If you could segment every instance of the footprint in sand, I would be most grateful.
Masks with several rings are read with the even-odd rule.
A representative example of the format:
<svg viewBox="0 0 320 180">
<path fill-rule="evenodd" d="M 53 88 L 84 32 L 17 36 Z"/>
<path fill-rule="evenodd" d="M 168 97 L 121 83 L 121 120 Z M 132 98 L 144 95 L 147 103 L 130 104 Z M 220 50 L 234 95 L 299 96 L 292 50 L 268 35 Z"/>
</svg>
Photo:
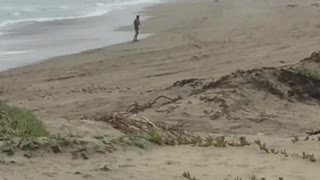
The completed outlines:
<svg viewBox="0 0 320 180">
<path fill-rule="evenodd" d="M 42 174 L 49 177 L 55 177 L 57 174 L 58 173 L 52 172 L 43 172 Z"/>
<path fill-rule="evenodd" d="M 176 165 L 181 164 L 177 161 L 169 161 L 171 160 L 165 162 L 167 163 L 165 164 L 170 165 Z"/>
<path fill-rule="evenodd" d="M 136 165 L 128 164 L 124 164 L 122 165 L 117 166 L 120 168 L 125 168 L 136 167 Z"/>
<path fill-rule="evenodd" d="M 288 4 L 287 7 L 289 7 L 293 8 L 299 6 L 296 4 Z"/>
</svg>

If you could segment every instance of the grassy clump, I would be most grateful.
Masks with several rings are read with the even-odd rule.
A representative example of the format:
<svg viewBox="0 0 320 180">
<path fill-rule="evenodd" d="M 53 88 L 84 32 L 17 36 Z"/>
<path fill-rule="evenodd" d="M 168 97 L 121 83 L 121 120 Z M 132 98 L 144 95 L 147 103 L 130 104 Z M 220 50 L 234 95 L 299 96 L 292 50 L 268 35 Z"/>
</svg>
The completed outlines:
<svg viewBox="0 0 320 180">
<path fill-rule="evenodd" d="M 300 69 L 290 69 L 289 72 L 298 76 L 303 76 L 307 78 L 307 79 L 311 79 L 320 80 L 320 72 L 316 70 Z"/>
<path fill-rule="evenodd" d="M 42 122 L 38 119 L 29 111 L 12 106 L 10 106 L 5 103 L 0 101 L 0 137 L 2 138 L 13 137 L 38 137 L 47 136 L 48 134 Z"/>
</svg>

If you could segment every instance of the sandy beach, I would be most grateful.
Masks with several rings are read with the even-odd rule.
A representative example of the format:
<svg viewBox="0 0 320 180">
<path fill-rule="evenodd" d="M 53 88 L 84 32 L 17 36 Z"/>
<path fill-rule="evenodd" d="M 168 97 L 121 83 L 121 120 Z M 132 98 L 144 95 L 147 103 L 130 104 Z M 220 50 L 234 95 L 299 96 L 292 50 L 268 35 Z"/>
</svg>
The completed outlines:
<svg viewBox="0 0 320 180">
<path fill-rule="evenodd" d="M 2 22 L 0 16 L 0 56 L 1 62 L 0 71 L 37 63 L 46 59 L 58 56 L 74 54 L 90 49 L 94 49 L 116 44 L 128 42 L 132 39 L 132 32 L 124 31 L 114 31 L 119 27 L 131 24 L 136 14 L 136 12 L 148 6 L 158 4 L 158 0 L 147 0 L 127 1 L 127 6 L 124 0 L 119 0 L 118 3 L 113 0 L 114 4 L 107 4 L 90 2 L 93 7 L 92 12 L 81 16 L 54 17 L 48 18 L 40 18 L 45 15 L 39 14 L 37 18 L 14 20 L 10 20 Z M 147 34 L 141 34 L 141 38 L 149 36 Z M 143 16 L 142 20 L 148 19 L 148 16 Z M 38 6 L 37 7 L 41 13 L 41 7 Z M 56 9 L 59 9 L 59 5 L 56 5 Z M 66 7 L 69 2 L 65 2 Z M 50 7 L 54 12 L 54 7 Z M 109 0 L 100 0 L 104 2 Z M 0 11 L 3 15 L 2 9 Z"/>
<path fill-rule="evenodd" d="M 98 114 L 114 113 L 127 111 L 131 113 L 146 117 L 153 122 L 160 122 L 171 125 L 183 120 L 186 130 L 196 134 L 218 136 L 222 135 L 229 139 L 236 139 L 241 136 L 246 136 L 251 145 L 243 147 L 195 147 L 187 145 L 175 146 L 163 146 L 148 144 L 143 149 L 135 147 L 123 147 L 112 153 L 102 154 L 91 153 L 89 160 L 72 160 L 67 152 L 57 155 L 48 153 L 29 159 L 19 156 L 10 157 L 0 154 L 0 158 L 5 161 L 15 160 L 14 164 L 0 163 L 0 177 L 7 180 L 38 179 L 99 179 L 122 180 L 126 179 L 145 180 L 167 180 L 187 179 L 182 176 L 182 172 L 189 172 L 199 180 L 219 179 L 249 179 L 253 176 L 274 180 L 281 178 L 292 180 L 318 180 L 320 175 L 317 170 L 320 166 L 320 142 L 317 136 L 307 136 L 306 132 L 320 130 L 318 93 L 320 82 L 314 72 L 319 70 L 320 54 L 315 52 L 320 49 L 320 2 L 316 0 L 194 0 L 186 2 L 174 2 L 148 7 L 139 14 L 152 17 L 142 23 L 142 32 L 153 35 L 136 43 L 124 43 L 103 48 L 90 50 L 77 54 L 58 57 L 35 64 L 6 71 L 0 73 L 0 99 L 16 106 L 30 110 L 44 122 L 50 133 L 64 135 L 73 134 L 88 138 L 100 136 L 107 137 L 122 137 L 124 132 L 105 122 L 93 121 L 92 117 Z M 279 153 L 264 153 L 253 142 L 258 138 Z M 160 96 L 166 97 L 145 108 L 128 109 L 129 105 L 135 103 L 141 106 Z M 314 155 L 317 161 L 313 162 L 307 158 L 300 157 L 303 152 Z M 132 30 L 132 26 L 120 28 L 118 31 Z M 293 143 L 292 138 L 296 136 L 301 140 Z M 107 165 L 109 170 L 103 171 L 99 170 Z M 288 156 L 281 152 L 286 149 Z"/>
</svg>

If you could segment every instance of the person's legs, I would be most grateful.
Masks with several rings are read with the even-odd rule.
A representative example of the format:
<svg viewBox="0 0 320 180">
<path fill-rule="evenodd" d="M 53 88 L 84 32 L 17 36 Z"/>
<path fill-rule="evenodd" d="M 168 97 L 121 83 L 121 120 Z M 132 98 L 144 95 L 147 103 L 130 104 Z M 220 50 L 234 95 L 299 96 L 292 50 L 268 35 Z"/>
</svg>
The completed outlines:
<svg viewBox="0 0 320 180">
<path fill-rule="evenodd" d="M 135 33 L 134 40 L 132 41 L 137 41 L 138 40 L 139 30 L 138 28 L 135 29 Z"/>
<path fill-rule="evenodd" d="M 133 41 L 137 41 L 137 37 L 138 35 L 136 31 L 134 37 Z"/>
</svg>

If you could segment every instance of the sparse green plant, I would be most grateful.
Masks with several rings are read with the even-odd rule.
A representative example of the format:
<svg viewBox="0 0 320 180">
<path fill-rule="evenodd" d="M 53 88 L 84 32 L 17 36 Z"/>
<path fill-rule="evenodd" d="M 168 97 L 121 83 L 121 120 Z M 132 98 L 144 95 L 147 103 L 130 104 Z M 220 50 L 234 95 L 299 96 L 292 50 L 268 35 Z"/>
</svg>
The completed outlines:
<svg viewBox="0 0 320 180">
<path fill-rule="evenodd" d="M 203 140 L 201 136 L 195 136 L 191 138 L 191 144 L 195 146 L 199 145 L 200 146 L 201 145 Z"/>
<path fill-rule="evenodd" d="M 61 146 L 71 146 L 73 144 L 77 144 L 75 143 L 77 138 L 72 138 L 65 136 L 63 136 L 59 134 L 57 136 L 53 136 L 51 137 L 51 141 L 53 140 L 57 141 L 57 145 L 58 144 Z M 80 145 L 80 142 L 79 143 Z"/>
<path fill-rule="evenodd" d="M 287 149 L 284 149 L 279 152 L 286 157 L 288 157 L 289 156 L 286 150 Z"/>
<path fill-rule="evenodd" d="M 93 148 L 95 152 L 103 154 L 106 152 L 104 148 L 103 150 L 103 147 L 98 145 L 95 145 Z"/>
<path fill-rule="evenodd" d="M 303 152 L 302 155 L 302 159 L 308 159 L 308 158 L 305 152 Z"/>
<path fill-rule="evenodd" d="M 315 71 L 304 69 L 294 69 L 290 70 L 290 72 L 295 74 L 305 76 L 305 77 L 315 79 L 320 80 L 320 73 L 319 71 Z"/>
<path fill-rule="evenodd" d="M 251 179 L 252 180 L 257 180 L 257 177 L 256 176 L 252 176 Z"/>
<path fill-rule="evenodd" d="M 161 145 L 163 144 L 163 140 L 161 136 L 158 132 L 154 131 L 150 132 L 149 133 L 149 141 L 150 141 L 156 144 Z"/>
<path fill-rule="evenodd" d="M 47 136 L 48 134 L 42 122 L 38 119 L 29 111 L 12 106 L 10 106 L 5 103 L 0 101 L 0 136 L 6 136 L 6 135 L 22 137 L 34 137 Z"/>
<path fill-rule="evenodd" d="M 224 136 L 219 136 L 221 137 L 217 137 L 216 140 L 216 144 L 214 144 L 214 146 L 219 148 L 224 147 L 226 147 L 227 143 L 227 141 L 226 141 Z"/>
<path fill-rule="evenodd" d="M 233 146 L 237 146 L 241 147 L 245 146 L 249 146 L 250 144 L 247 140 L 245 136 L 241 136 L 239 139 L 239 142 L 229 142 L 228 145 Z"/>
<path fill-rule="evenodd" d="M 183 175 L 183 177 L 189 180 L 200 180 L 195 177 L 192 177 L 189 172 L 184 172 Z"/>
<path fill-rule="evenodd" d="M 203 139 L 204 143 L 198 146 L 203 147 L 208 147 L 214 145 L 214 140 L 215 140 L 212 136 L 207 136 L 204 140 Z"/>
<path fill-rule="evenodd" d="M 247 140 L 245 136 L 243 136 L 239 138 L 240 142 L 241 147 L 242 146 L 247 146 L 251 144 L 247 141 Z"/>
<path fill-rule="evenodd" d="M 292 143 L 295 143 L 299 141 L 299 137 L 298 136 L 294 136 L 292 140 L 291 138 Z"/>
<path fill-rule="evenodd" d="M 102 136 L 95 136 L 92 138 L 98 139 L 96 140 L 101 140 L 105 138 Z"/>
<path fill-rule="evenodd" d="M 274 154 L 279 154 L 279 151 L 278 151 L 273 148 L 271 148 L 271 153 Z"/>
<path fill-rule="evenodd" d="M 265 151 L 268 155 L 269 153 L 269 151 L 266 145 L 266 143 L 262 143 L 259 139 L 254 142 L 259 146 L 260 150 Z"/>
<path fill-rule="evenodd" d="M 111 152 L 116 149 L 115 148 L 114 145 L 116 144 L 134 146 L 138 147 L 142 149 L 146 148 L 145 147 L 145 145 L 143 141 L 149 141 L 154 143 L 153 140 L 152 141 L 150 137 L 148 137 L 141 135 L 125 135 L 117 139 L 114 139 L 107 141 L 104 139 L 100 141 L 105 145 L 106 149 L 109 152 Z"/>
<path fill-rule="evenodd" d="M 317 161 L 314 155 L 315 154 L 308 154 L 304 152 L 302 154 L 302 159 L 305 159 L 310 161 L 311 162 L 316 162 Z"/>
</svg>

